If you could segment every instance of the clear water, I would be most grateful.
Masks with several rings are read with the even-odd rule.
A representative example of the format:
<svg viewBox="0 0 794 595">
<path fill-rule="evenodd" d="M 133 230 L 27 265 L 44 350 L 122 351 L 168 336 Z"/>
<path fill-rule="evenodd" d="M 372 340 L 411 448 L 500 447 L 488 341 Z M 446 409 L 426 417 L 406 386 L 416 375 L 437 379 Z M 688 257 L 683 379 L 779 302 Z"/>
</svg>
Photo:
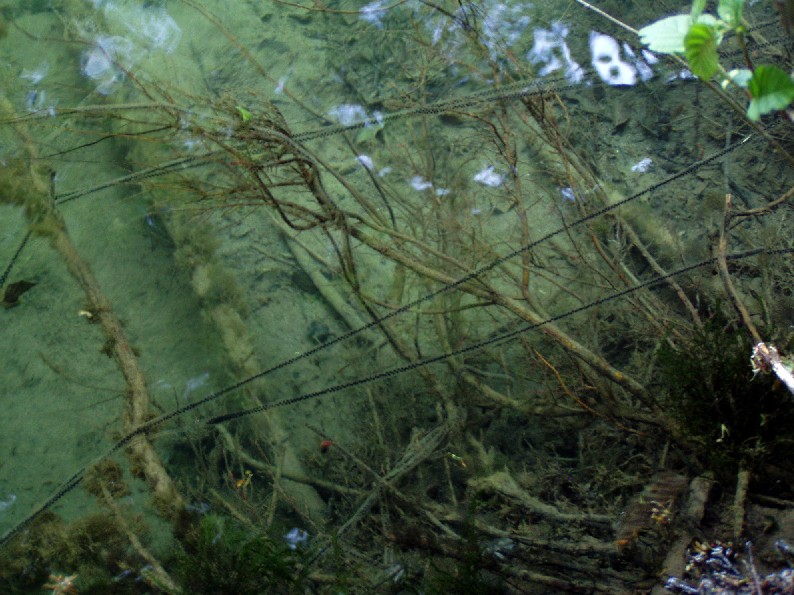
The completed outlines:
<svg viewBox="0 0 794 595">
<path fill-rule="evenodd" d="M 439 506 L 459 534 L 462 510 L 478 498 L 505 498 L 513 514 L 529 514 L 493 482 L 509 473 L 524 492 L 574 514 L 619 517 L 626 504 L 660 467 L 686 472 L 686 448 L 673 437 L 668 461 L 660 452 L 664 431 L 640 422 L 675 392 L 660 379 L 655 352 L 662 342 L 684 345 L 702 316 L 727 298 L 711 264 L 679 278 L 686 302 L 668 285 L 631 294 L 481 349 L 415 368 L 410 362 L 454 351 L 606 298 L 649 278 L 706 259 L 722 225 L 724 194 L 732 192 L 737 210 L 756 209 L 788 189 L 792 170 L 766 140 L 677 63 L 643 50 L 633 34 L 580 5 L 536 2 L 313 4 L 208 1 L 61 1 L 8 7 L 8 34 L 0 43 L 0 79 L 7 104 L 0 133 L 0 162 L 8 172 L 18 165 L 52 185 L 68 236 L 108 299 L 146 379 L 150 417 L 167 414 L 272 368 L 277 369 L 159 425 L 149 438 L 189 508 L 200 514 L 243 516 L 293 552 L 319 546 L 343 528 L 346 563 L 360 565 L 351 591 L 368 592 L 381 579 L 431 589 L 418 572 L 423 555 L 443 557 L 443 548 L 423 550 L 416 535 L 440 531 L 392 492 L 354 516 L 381 476 L 406 468 L 394 481 L 420 507 Z M 90 300 L 47 240 L 36 236 L 11 263 L 28 225 L 18 204 L 0 204 L 0 265 L 10 270 L 6 283 L 36 282 L 14 306 L 0 310 L 3 352 L 0 430 L 0 531 L 12 531 L 76 472 L 100 461 L 131 428 L 123 422 L 129 393 Z M 771 257 L 734 280 L 770 339 L 786 344 L 791 308 L 791 254 Z M 130 492 L 119 500 L 127 514 L 141 513 L 152 528 L 146 544 L 173 571 L 174 534 L 155 512 L 146 482 L 132 478 L 122 450 L 111 457 L 124 467 Z M 785 207 L 766 217 L 745 219 L 732 230 L 731 251 L 790 246 L 791 212 Z M 84 560 L 84 573 L 138 592 L 146 560 L 128 551 L 131 573 L 103 559 Z M 680 7 L 614 2 L 599 7 L 636 29 Z M 746 8 L 749 22 L 774 43 L 758 52 L 761 61 L 786 43 L 770 9 L 760 5 Z M 71 523 L 96 510 L 98 500 L 79 487 L 58 500 L 51 510 Z M 529 531 L 515 518 L 498 521 L 485 503 L 471 517 L 511 534 L 550 540 L 555 523 Z M 307 395 L 293 405 L 223 423 L 228 435 L 205 423 L 216 416 Z M 425 301 L 411 303 L 484 266 L 483 275 Z M 72 574 L 80 569 L 44 561 L 31 570 L 30 585 L 42 571 Z M 337 344 L 334 339 L 407 305 L 398 315 Z M 749 141 L 719 160 L 695 167 L 699 161 L 753 135 Z M 614 213 L 597 211 L 644 189 L 653 189 Z M 539 239 L 538 245 L 494 266 L 489 264 Z M 720 420 L 695 440 L 720 438 Z M 726 44 L 725 63 L 739 65 L 742 57 Z M 363 384 L 357 381 L 393 368 L 401 371 Z M 497 535 L 484 532 L 475 539 L 486 549 Z M 592 535 L 609 545 L 611 528 Z M 662 406 L 678 429 L 674 405 Z M 545 103 L 526 89 L 545 89 Z M 323 574 L 326 555 L 312 567 Z"/>
</svg>

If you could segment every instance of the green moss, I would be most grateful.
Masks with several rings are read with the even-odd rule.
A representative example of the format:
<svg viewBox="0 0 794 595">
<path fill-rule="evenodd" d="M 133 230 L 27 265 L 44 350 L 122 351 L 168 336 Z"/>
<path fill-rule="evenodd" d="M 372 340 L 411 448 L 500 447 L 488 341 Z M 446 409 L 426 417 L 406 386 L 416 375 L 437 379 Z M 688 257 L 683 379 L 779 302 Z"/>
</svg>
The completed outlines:
<svg viewBox="0 0 794 595">
<path fill-rule="evenodd" d="M 111 515 L 103 512 L 92 514 L 70 524 L 65 523 L 51 512 L 45 512 L 21 535 L 16 538 L 0 552 L 0 592 L 6 594 L 43 592 L 41 586 L 47 582 L 50 574 L 78 574 L 77 584 L 80 593 L 123 593 L 140 591 L 129 591 L 116 584 L 108 588 L 112 581 L 112 574 L 120 568 L 140 566 L 138 556 L 130 551 L 129 540 Z M 135 529 L 140 535 L 142 528 L 136 525 Z"/>
<path fill-rule="evenodd" d="M 194 268 L 192 278 L 192 284 L 197 296 L 201 299 L 205 307 L 222 304 L 227 304 L 241 314 L 245 313 L 246 309 L 242 292 L 233 275 L 219 263 L 213 262 L 204 265 L 200 265 Z"/>
<path fill-rule="evenodd" d="M 59 215 L 55 210 L 51 199 L 36 190 L 36 186 L 31 178 L 32 174 L 22 162 L 15 162 L 15 164 L 8 167 L 0 168 L 0 203 L 13 204 L 23 206 L 30 225 L 31 231 L 39 235 L 48 236 L 63 228 L 63 223 Z"/>
</svg>

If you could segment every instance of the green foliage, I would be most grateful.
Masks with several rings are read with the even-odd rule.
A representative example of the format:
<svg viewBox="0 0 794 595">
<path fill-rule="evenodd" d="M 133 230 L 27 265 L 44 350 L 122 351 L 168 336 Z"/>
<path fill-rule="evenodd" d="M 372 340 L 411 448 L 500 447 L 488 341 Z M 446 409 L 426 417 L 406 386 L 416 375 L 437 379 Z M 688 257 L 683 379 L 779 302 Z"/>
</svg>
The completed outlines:
<svg viewBox="0 0 794 595">
<path fill-rule="evenodd" d="M 719 69 L 719 64 L 717 52 L 718 37 L 717 31 L 711 26 L 701 23 L 696 23 L 691 26 L 684 39 L 685 55 L 692 71 L 695 75 L 704 80 L 710 79 Z"/>
<path fill-rule="evenodd" d="M 242 122 L 247 123 L 252 117 L 251 112 L 245 108 L 237 104 L 236 109 L 241 118 Z"/>
<path fill-rule="evenodd" d="M 774 66 L 761 65 L 750 70 L 735 70 L 726 73 L 720 66 L 717 48 L 726 32 L 733 32 L 744 50 L 744 37 L 745 29 L 742 19 L 744 0 L 719 0 L 717 10 L 718 18 L 703 12 L 706 0 L 693 0 L 691 12 L 661 19 L 642 28 L 638 32 L 642 43 L 658 53 L 684 55 L 693 74 L 704 80 L 708 80 L 722 70 L 723 85 L 734 84 L 742 88 L 749 88 L 752 98 L 747 110 L 747 117 L 752 120 L 758 120 L 763 115 L 787 108 L 794 99 L 794 83 L 786 72 Z"/>
<path fill-rule="evenodd" d="M 756 469 L 756 479 L 761 480 L 772 471 L 771 462 L 775 461 L 775 472 L 784 472 L 788 480 L 794 471 L 794 466 L 788 464 L 790 444 L 784 442 L 794 419 L 794 411 L 786 390 L 777 386 L 772 376 L 753 376 L 748 359 L 753 347 L 749 335 L 718 311 L 691 338 L 688 343 L 664 344 L 657 353 L 661 380 L 668 389 L 669 397 L 665 406 L 691 440 L 703 444 L 701 462 L 721 479 L 732 482 L 739 462 Z"/>
<path fill-rule="evenodd" d="M 444 562 L 432 562 L 433 571 L 428 576 L 427 593 L 440 595 L 451 593 L 475 593 L 485 595 L 503 593 L 504 589 L 499 578 L 486 570 L 496 566 L 480 545 L 479 539 L 481 535 L 477 530 L 472 521 L 472 516 L 475 511 L 475 504 L 472 502 L 465 518 L 462 533 L 463 540 L 458 544 L 458 548 L 453 558 Z"/>
<path fill-rule="evenodd" d="M 640 29 L 639 34 L 642 43 L 647 46 L 650 50 L 666 54 L 683 53 L 685 49 L 684 39 L 692 24 L 694 19 L 689 15 L 676 15 L 662 19 Z"/>
<path fill-rule="evenodd" d="M 720 19 L 726 23 L 730 28 L 735 30 L 742 26 L 742 15 L 744 0 L 720 0 L 718 6 L 717 12 Z"/>
<path fill-rule="evenodd" d="M 693 0 L 692 6 L 691 15 L 692 22 L 697 22 L 699 17 L 703 13 L 706 4 L 706 0 Z"/>
<path fill-rule="evenodd" d="M 690 15 L 676 15 L 662 19 L 640 29 L 638 33 L 643 44 L 647 45 L 651 50 L 666 54 L 684 54 L 686 49 L 685 40 L 687 34 L 695 23 L 713 28 L 717 35 L 717 45 L 721 40 L 721 33 L 718 20 L 711 15 L 698 13 L 697 19 Z"/>
<path fill-rule="evenodd" d="M 752 99 L 748 108 L 748 117 L 753 120 L 757 120 L 764 114 L 784 109 L 794 100 L 794 83 L 788 74 L 775 66 L 758 66 L 753 73 L 752 77 L 749 81 L 748 86 Z"/>
<path fill-rule="evenodd" d="M 188 533 L 184 542 L 184 552 L 179 558 L 174 576 L 186 593 L 210 593 L 217 595 L 247 593 L 282 593 L 301 592 L 302 575 L 299 569 L 300 552 L 291 550 L 284 544 L 275 542 L 265 534 L 254 530 L 242 528 L 226 518 L 214 515 L 208 515 Z"/>
</svg>

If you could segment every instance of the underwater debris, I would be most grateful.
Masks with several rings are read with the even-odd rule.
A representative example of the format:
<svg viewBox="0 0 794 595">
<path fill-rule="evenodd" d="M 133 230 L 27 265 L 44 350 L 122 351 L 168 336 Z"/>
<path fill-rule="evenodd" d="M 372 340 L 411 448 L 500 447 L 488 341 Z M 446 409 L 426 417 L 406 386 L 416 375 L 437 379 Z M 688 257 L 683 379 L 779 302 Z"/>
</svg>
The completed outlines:
<svg viewBox="0 0 794 595">
<path fill-rule="evenodd" d="M 60 595 L 78 592 L 74 582 L 78 575 L 77 574 L 69 575 L 60 575 L 50 574 L 49 579 L 51 583 L 44 584 L 42 588 L 51 589 L 51 595 Z"/>
<path fill-rule="evenodd" d="M 687 477 L 666 471 L 656 474 L 637 497 L 628 506 L 621 517 L 616 534 L 615 542 L 621 552 L 635 542 L 641 534 L 671 523 L 673 519 L 673 511 L 675 503 L 688 483 Z"/>
<path fill-rule="evenodd" d="M 719 542 L 705 543 L 696 542 L 688 549 L 686 572 L 691 578 L 687 580 L 671 576 L 665 583 L 665 588 L 671 592 L 689 595 L 737 595 L 790 593 L 794 592 L 794 570 L 788 567 L 760 577 L 752 556 L 752 546 L 750 542 L 746 543 L 747 559 L 741 559 L 735 548 Z M 783 555 L 791 558 L 791 546 L 781 540 L 774 544 Z"/>
<path fill-rule="evenodd" d="M 632 164 L 631 170 L 632 172 L 645 173 L 649 171 L 653 165 L 652 159 L 648 157 L 645 157 L 633 165 Z"/>
<path fill-rule="evenodd" d="M 306 531 L 298 528 L 292 528 L 288 533 L 283 536 L 284 539 L 291 550 L 296 550 L 298 546 L 302 546 L 307 543 L 309 535 Z"/>
<path fill-rule="evenodd" d="M 6 286 L 1 304 L 7 308 L 19 305 L 19 298 L 38 283 L 22 280 Z"/>
</svg>

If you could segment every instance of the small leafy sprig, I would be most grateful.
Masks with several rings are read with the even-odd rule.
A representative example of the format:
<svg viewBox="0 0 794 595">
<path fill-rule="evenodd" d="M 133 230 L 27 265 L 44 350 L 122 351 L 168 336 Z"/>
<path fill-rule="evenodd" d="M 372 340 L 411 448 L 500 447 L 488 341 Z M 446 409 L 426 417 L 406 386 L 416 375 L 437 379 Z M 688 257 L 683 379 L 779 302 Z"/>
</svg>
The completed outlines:
<svg viewBox="0 0 794 595">
<path fill-rule="evenodd" d="M 745 0 L 718 0 L 717 16 L 704 12 L 707 0 L 693 0 L 691 13 L 671 16 L 654 22 L 639 30 L 640 39 L 650 50 L 660 53 L 684 56 L 692 73 L 703 80 L 709 80 L 716 75 L 720 76 L 722 85 L 734 84 L 746 91 L 751 99 L 746 112 L 749 119 L 756 121 L 765 114 L 786 109 L 794 100 L 794 82 L 789 74 L 774 65 L 754 66 L 746 50 L 745 37 L 746 30 L 742 14 Z M 717 49 L 727 33 L 734 33 L 744 55 L 746 68 L 725 70 L 719 60 Z"/>
</svg>

